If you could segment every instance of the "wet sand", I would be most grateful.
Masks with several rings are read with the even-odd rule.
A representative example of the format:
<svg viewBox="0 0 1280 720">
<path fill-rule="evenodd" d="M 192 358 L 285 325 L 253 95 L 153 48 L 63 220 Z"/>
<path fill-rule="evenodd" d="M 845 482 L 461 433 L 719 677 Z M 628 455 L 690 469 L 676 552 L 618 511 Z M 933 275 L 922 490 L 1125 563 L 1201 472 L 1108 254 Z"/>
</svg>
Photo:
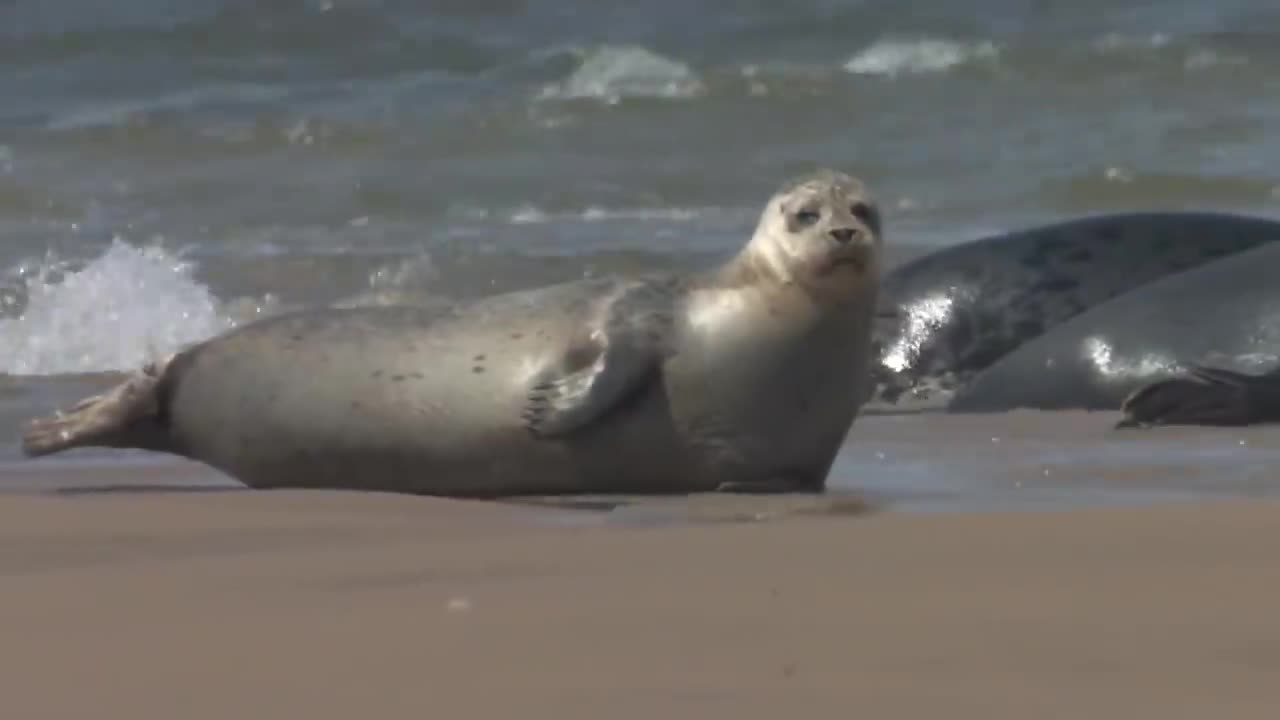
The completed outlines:
<svg viewBox="0 0 1280 720">
<path fill-rule="evenodd" d="M 860 419 L 835 470 L 830 498 L 596 498 L 575 509 L 340 492 L 242 490 L 203 466 L 142 454 L 84 454 L 0 466 L 0 612 L 5 628 L 0 677 L 7 714 L 23 718 L 197 718 L 508 717 L 840 717 L 860 712 L 875 717 L 1271 717 L 1280 698 L 1280 636 L 1274 620 L 1280 589 L 1273 538 L 1280 523 L 1279 429 L 1112 431 L 1110 413 L 1016 413 L 986 416 L 871 416 Z"/>
<path fill-rule="evenodd" d="M 1036 513 L 874 514 L 842 517 L 784 516 L 769 521 L 656 527 L 558 526 L 534 521 L 539 514 L 525 507 L 371 494 L 293 491 L 12 496 L 0 499 L 0 588 L 6 632 L 0 667 L 7 713 L 14 717 L 174 718 L 533 717 L 842 717 L 1271 717 L 1280 698 L 1280 637 L 1274 621 L 1280 587 L 1272 539 L 1280 521 L 1280 502 L 1262 501 Z"/>
</svg>

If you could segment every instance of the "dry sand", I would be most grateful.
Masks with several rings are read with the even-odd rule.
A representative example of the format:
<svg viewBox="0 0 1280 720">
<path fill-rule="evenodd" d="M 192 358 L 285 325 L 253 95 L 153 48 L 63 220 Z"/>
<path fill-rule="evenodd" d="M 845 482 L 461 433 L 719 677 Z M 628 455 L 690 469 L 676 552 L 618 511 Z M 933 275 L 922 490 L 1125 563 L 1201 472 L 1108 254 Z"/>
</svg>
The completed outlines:
<svg viewBox="0 0 1280 720">
<path fill-rule="evenodd" d="M 811 718 L 1271 718 L 1280 706 L 1280 638 L 1275 617 L 1280 583 L 1275 557 L 1280 503 L 1266 500 L 1046 512 L 791 516 L 760 522 L 638 527 L 547 522 L 551 511 L 508 505 L 355 493 L 233 491 L 0 497 L 0 619 L 5 626 L 0 678 L 5 718 L 195 719 L 200 718 Z"/>
</svg>

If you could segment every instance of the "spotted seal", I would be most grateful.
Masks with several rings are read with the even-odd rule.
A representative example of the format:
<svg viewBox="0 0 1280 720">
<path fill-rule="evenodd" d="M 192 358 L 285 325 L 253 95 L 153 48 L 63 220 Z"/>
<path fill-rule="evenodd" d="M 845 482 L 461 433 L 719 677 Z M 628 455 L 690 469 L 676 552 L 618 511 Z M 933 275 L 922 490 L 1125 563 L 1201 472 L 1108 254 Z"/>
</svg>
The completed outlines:
<svg viewBox="0 0 1280 720">
<path fill-rule="evenodd" d="M 583 280 L 491 296 L 447 309 L 401 306 L 311 309 L 283 314 L 232 330 L 144 368 L 121 384 L 62 413 L 32 421 L 24 438 L 23 452 L 34 457 L 77 447 L 137 448 L 186 456 L 214 467 L 252 487 L 348 488 L 473 497 L 564 493 L 771 492 L 822 490 L 833 460 L 857 414 L 865 389 L 882 254 L 881 217 L 863 183 L 845 173 L 822 171 L 786 183 L 768 202 L 746 247 L 720 266 L 692 272 Z"/>
</svg>

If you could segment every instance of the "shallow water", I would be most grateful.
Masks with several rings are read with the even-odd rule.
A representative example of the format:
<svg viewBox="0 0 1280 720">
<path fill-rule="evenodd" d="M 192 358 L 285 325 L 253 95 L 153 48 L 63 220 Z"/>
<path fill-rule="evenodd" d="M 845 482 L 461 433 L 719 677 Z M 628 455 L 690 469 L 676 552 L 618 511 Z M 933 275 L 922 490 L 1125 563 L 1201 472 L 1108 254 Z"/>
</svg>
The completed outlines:
<svg viewBox="0 0 1280 720">
<path fill-rule="evenodd" d="M 868 416 L 858 420 L 832 471 L 828 488 L 836 503 L 853 496 L 863 496 L 873 508 L 904 512 L 995 510 L 1045 511 L 1094 506 L 1116 506 L 1280 495 L 1280 482 L 1274 470 L 1280 463 L 1280 427 L 1208 428 L 1112 429 L 1118 413 L 1022 412 L 963 416 L 928 413 Z M 81 450 L 32 462 L 9 457 L 0 460 L 0 492 L 77 494 L 82 492 L 241 489 L 237 483 L 203 465 L 138 451 Z M 581 498 L 582 510 L 544 510 L 542 518 L 557 522 L 630 525 L 696 521 L 764 519 L 796 512 L 823 512 L 822 500 L 755 496 L 712 498 Z"/>
<path fill-rule="evenodd" d="M 890 241 L 900 256 L 1006 229 L 1094 212 L 1152 208 L 1219 209 L 1279 217 L 1280 11 L 1270 0 L 1169 0 L 935 3 L 912 0 L 555 3 L 547 0 L 273 0 L 124 0 L 117 2 L 10 0 L 0 8 L 0 304 L 0 458 L 14 459 L 18 423 L 106 384 L 97 374 L 125 369 L 267 312 L 366 293 L 452 299 L 606 272 L 707 263 L 737 248 L 775 184 L 790 174 L 821 164 L 845 168 L 869 180 L 885 207 Z M 1021 505 L 1029 498 L 1067 504 L 1122 493 L 1099 467 L 1146 467 L 1178 496 L 1214 493 L 1209 465 L 1197 482 L 1177 480 L 1191 443 L 1226 443 L 1226 435 L 1196 431 L 1179 440 L 1065 442 L 1049 431 L 1041 442 L 1055 474 L 1077 481 L 1042 489 L 1031 444 L 1015 463 L 970 466 L 961 460 L 1018 428 L 1021 419 L 865 418 L 837 468 L 837 478 L 909 498 L 914 507 L 972 502 Z M 905 426 L 903 443 L 885 441 L 885 461 L 862 455 L 861 433 Z M 1222 465 L 1253 478 L 1254 449 L 1224 444 Z M 932 440 L 939 423 L 956 442 L 953 455 Z M 993 487 L 1015 476 L 1030 484 L 1015 494 Z M 1157 463 L 1119 451 L 1149 443 Z"/>
</svg>

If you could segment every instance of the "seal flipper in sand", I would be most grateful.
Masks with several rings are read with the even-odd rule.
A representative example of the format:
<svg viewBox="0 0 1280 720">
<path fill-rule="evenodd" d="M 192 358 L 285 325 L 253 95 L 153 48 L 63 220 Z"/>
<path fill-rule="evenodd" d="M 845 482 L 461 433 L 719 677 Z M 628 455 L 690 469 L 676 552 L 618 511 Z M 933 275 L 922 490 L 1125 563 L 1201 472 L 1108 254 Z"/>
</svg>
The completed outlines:
<svg viewBox="0 0 1280 720">
<path fill-rule="evenodd" d="M 1190 367 L 1186 375 L 1156 381 L 1134 391 L 1122 404 L 1124 418 L 1117 423 L 1116 428 L 1162 425 L 1190 425 L 1237 426 L 1280 421 L 1280 368 L 1257 376 L 1220 368 L 1195 365 Z"/>
<path fill-rule="evenodd" d="M 134 448 L 152 450 L 169 450 L 169 437 L 164 428 L 163 388 L 168 369 L 175 355 L 160 361 L 149 363 L 128 379 L 103 393 L 83 399 L 66 412 L 32 421 L 23 437 L 22 450 L 27 457 L 39 457 L 75 448 L 92 447 Z"/>
</svg>

